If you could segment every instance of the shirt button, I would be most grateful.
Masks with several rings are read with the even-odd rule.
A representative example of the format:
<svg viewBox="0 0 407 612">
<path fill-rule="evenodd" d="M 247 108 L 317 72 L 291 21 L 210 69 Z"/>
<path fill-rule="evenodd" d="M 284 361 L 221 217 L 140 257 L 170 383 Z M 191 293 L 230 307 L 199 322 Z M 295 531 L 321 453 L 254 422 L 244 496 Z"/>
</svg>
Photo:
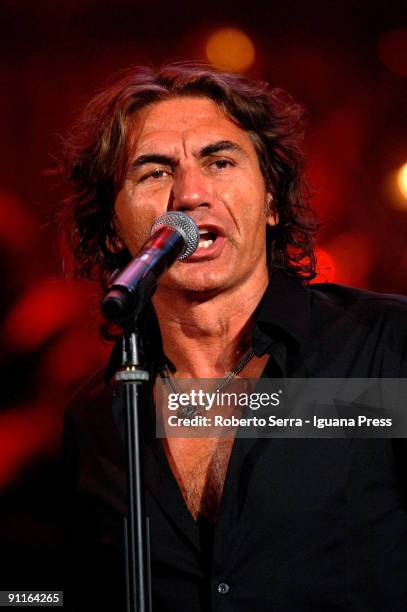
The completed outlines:
<svg viewBox="0 0 407 612">
<path fill-rule="evenodd" d="M 221 582 L 223 583 L 219 583 L 218 588 L 218 593 L 222 594 L 226 594 L 228 593 L 230 588 L 228 584 Z"/>
</svg>

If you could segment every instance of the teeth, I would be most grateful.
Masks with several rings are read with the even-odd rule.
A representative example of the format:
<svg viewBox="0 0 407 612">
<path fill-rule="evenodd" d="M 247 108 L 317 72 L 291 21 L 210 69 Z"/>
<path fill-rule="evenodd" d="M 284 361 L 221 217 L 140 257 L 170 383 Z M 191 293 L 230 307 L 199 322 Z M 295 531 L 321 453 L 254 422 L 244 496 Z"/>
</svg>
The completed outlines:
<svg viewBox="0 0 407 612">
<path fill-rule="evenodd" d="M 211 239 L 207 240 L 200 240 L 199 243 L 199 248 L 207 248 L 213 244 L 213 240 Z"/>
</svg>

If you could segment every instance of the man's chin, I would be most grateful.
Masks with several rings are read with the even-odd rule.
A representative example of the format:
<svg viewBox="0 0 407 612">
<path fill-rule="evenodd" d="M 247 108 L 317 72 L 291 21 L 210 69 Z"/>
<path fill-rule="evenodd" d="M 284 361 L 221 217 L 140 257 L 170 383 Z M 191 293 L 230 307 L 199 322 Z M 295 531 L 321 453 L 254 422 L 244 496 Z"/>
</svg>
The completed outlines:
<svg viewBox="0 0 407 612">
<path fill-rule="evenodd" d="M 227 283 L 223 280 L 219 278 L 202 277 L 198 278 L 193 275 L 189 277 L 177 278 L 171 279 L 167 278 L 165 282 L 159 287 L 160 293 L 177 294 L 182 295 L 194 301 L 204 301 L 226 290 L 227 288 Z"/>
</svg>

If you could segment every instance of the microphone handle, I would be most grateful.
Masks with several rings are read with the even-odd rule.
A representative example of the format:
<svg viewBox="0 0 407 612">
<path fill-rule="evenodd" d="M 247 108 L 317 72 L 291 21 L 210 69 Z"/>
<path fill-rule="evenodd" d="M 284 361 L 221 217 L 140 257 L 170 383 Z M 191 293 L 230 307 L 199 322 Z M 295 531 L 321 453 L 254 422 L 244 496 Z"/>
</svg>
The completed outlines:
<svg viewBox="0 0 407 612">
<path fill-rule="evenodd" d="M 155 292 L 158 279 L 161 275 L 178 257 L 182 252 L 185 244 L 183 236 L 177 231 L 172 228 L 164 226 L 157 230 L 144 245 L 140 252 L 114 280 L 103 300 L 101 306 L 104 316 L 113 321 L 120 321 L 132 314 L 136 316 L 140 313 Z"/>
</svg>

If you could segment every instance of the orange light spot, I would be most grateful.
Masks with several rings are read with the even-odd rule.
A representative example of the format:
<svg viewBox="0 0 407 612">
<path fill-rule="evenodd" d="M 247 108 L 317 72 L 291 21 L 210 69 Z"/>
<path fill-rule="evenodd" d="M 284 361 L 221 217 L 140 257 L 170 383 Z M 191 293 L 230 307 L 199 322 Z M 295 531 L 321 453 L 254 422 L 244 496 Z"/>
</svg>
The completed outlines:
<svg viewBox="0 0 407 612">
<path fill-rule="evenodd" d="M 397 209 L 404 211 L 407 211 L 407 161 L 397 169 L 394 169 L 389 172 L 383 183 L 383 193 L 390 205 Z"/>
<path fill-rule="evenodd" d="M 232 72 L 241 72 L 246 70 L 253 64 L 255 56 L 255 48 L 250 38 L 243 31 L 233 28 L 225 28 L 216 31 L 211 35 L 206 45 L 206 55 L 210 63 L 215 67 L 222 70 L 228 70 Z"/>
<path fill-rule="evenodd" d="M 401 167 L 397 173 L 397 184 L 402 196 L 407 200 L 407 163 L 406 163 L 401 166 Z"/>
</svg>

